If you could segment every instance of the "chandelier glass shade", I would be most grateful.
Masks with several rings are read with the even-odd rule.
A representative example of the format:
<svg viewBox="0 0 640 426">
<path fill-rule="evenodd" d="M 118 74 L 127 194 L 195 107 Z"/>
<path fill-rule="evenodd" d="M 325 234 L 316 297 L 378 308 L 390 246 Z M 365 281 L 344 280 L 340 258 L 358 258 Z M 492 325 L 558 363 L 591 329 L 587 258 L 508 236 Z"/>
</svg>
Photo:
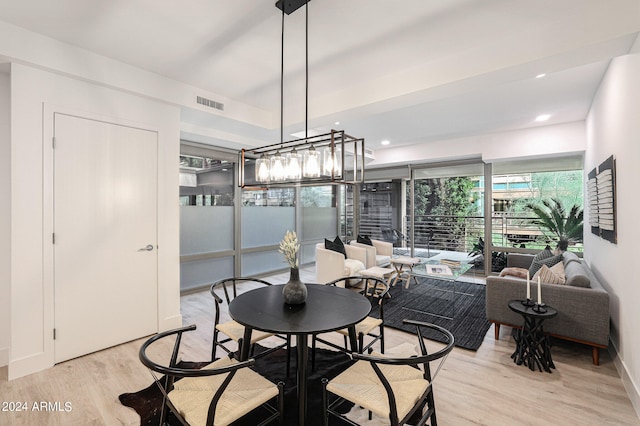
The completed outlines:
<svg viewBox="0 0 640 426">
<path fill-rule="evenodd" d="M 320 172 L 321 168 L 320 161 L 320 156 L 318 152 L 312 144 L 307 151 L 306 149 L 304 154 L 303 169 L 303 176 L 306 178 L 316 178 L 320 177 Z"/>
<path fill-rule="evenodd" d="M 294 147 L 291 152 L 287 154 L 286 158 L 287 170 L 286 174 L 288 179 L 299 180 L 302 176 L 302 157 Z"/>
</svg>

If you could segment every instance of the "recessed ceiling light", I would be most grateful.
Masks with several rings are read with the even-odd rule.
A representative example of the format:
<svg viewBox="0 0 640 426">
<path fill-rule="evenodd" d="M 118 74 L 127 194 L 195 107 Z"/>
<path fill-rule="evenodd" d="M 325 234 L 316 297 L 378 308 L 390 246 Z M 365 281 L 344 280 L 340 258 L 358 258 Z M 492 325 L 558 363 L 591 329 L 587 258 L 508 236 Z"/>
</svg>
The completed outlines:
<svg viewBox="0 0 640 426">
<path fill-rule="evenodd" d="M 539 122 L 543 122 L 548 120 L 551 116 L 550 114 L 543 114 L 536 117 L 535 121 Z"/>
<path fill-rule="evenodd" d="M 337 126 L 338 125 L 340 125 L 340 121 L 337 121 L 333 124 Z"/>
<path fill-rule="evenodd" d="M 382 140 L 381 143 L 383 145 L 389 145 L 390 143 L 390 141 L 388 140 Z"/>
<path fill-rule="evenodd" d="M 542 73 L 537 75 L 536 76 L 537 79 L 542 78 L 546 76 L 546 73 Z"/>
</svg>

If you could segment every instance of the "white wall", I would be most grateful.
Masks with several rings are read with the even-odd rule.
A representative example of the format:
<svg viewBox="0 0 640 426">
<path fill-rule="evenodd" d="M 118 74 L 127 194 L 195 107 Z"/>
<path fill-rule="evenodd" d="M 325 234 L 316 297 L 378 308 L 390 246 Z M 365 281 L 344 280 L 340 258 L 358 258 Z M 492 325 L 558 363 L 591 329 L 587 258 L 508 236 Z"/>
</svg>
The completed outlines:
<svg viewBox="0 0 640 426">
<path fill-rule="evenodd" d="M 613 60 L 595 98 L 587 120 L 587 149 L 585 157 L 585 172 L 591 171 L 612 154 L 616 160 L 616 190 L 617 244 L 610 243 L 585 230 L 585 258 L 609 292 L 611 299 L 611 340 L 617 356 L 615 362 L 636 410 L 640 417 L 640 310 L 637 305 L 640 300 L 640 281 L 636 267 L 638 259 L 638 242 L 640 238 L 640 226 L 638 222 L 638 212 L 640 208 L 640 198 L 637 193 L 640 180 L 640 81 L 640 52 Z"/>
<path fill-rule="evenodd" d="M 10 237 L 11 233 L 10 168 L 11 149 L 10 144 L 10 81 L 9 74 L 4 72 L 0 69 L 0 327 L 0 366 L 8 365 L 9 357 L 10 335 L 10 280 L 11 252 Z"/>
<path fill-rule="evenodd" d="M 179 293 L 179 216 L 178 203 L 179 109 L 174 106 L 22 65 L 13 63 L 11 71 L 11 312 L 11 355 L 9 363 L 9 378 L 12 379 L 53 366 L 53 284 L 51 232 L 52 222 L 51 191 L 51 150 L 47 132 L 51 132 L 52 114 L 55 110 L 73 111 L 80 115 L 103 117 L 107 121 L 137 123 L 143 128 L 157 131 L 159 135 L 158 160 L 159 213 L 158 222 L 158 275 L 159 279 L 158 322 L 159 330 L 181 325 Z"/>
<path fill-rule="evenodd" d="M 219 94 L 209 92 L 97 54 L 75 46 L 61 42 L 4 22 L 0 20 L 0 55 L 12 61 L 47 69 L 62 75 L 72 75 L 82 80 L 132 93 L 173 104 L 186 106 L 213 115 L 220 115 L 240 121 L 273 129 L 279 123 L 273 113 L 227 98 Z M 223 102 L 225 106 L 224 113 L 197 104 L 195 96 L 202 96 Z M 264 141 L 239 138 L 237 143 L 262 145 Z M 224 137 L 237 137 L 238 135 L 224 134 Z"/>
<path fill-rule="evenodd" d="M 539 127 L 523 130 L 473 136 L 404 147 L 392 147 L 375 151 L 375 159 L 370 166 L 382 165 L 405 164 L 409 158 L 412 163 L 429 162 L 473 158 L 481 158 L 486 162 L 491 162 L 521 158 L 540 158 L 581 153 L 584 152 L 586 139 L 584 121 L 565 124 Z"/>
</svg>

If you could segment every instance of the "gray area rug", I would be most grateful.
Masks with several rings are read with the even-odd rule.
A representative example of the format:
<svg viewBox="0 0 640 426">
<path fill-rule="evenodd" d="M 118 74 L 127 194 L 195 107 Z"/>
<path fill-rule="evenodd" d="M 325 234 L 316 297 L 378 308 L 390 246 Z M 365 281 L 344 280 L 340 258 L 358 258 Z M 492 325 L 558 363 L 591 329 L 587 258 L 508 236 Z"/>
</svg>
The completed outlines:
<svg viewBox="0 0 640 426">
<path fill-rule="evenodd" d="M 490 326 L 485 314 L 485 285 L 460 282 L 451 282 L 417 277 L 418 285 L 412 280 L 408 289 L 399 283 L 390 289 L 391 298 L 387 302 L 384 308 L 385 326 L 415 333 L 415 327 L 407 326 L 402 323 L 403 318 L 437 324 L 449 330 L 454 336 L 456 346 L 474 351 L 479 348 Z M 424 336 L 433 340 L 443 341 L 442 335 L 436 333 Z"/>
</svg>

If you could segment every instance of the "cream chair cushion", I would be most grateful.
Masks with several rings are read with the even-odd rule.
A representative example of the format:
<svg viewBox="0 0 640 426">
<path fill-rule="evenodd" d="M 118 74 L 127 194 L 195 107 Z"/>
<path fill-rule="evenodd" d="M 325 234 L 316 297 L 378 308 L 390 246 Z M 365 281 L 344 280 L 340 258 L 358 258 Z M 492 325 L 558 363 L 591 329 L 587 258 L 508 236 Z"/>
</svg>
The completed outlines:
<svg viewBox="0 0 640 426">
<path fill-rule="evenodd" d="M 278 390 L 277 386 L 249 368 L 243 368 L 238 370 L 218 401 L 214 425 L 227 425 L 278 395 Z M 206 425 L 210 402 L 228 374 L 220 374 L 215 376 L 199 377 L 188 377 L 175 382 L 174 389 L 168 394 L 172 404 L 191 426 Z M 238 362 L 228 357 L 224 357 L 203 368 L 220 368 Z"/>
<path fill-rule="evenodd" d="M 360 360 L 328 383 L 327 390 L 348 400 L 368 410 L 385 419 L 389 419 L 389 403 L 385 389 L 368 361 Z M 415 405 L 430 384 L 424 379 L 422 370 L 406 365 L 393 365 L 377 364 L 389 382 L 396 398 L 396 405 L 399 419 L 405 417 Z"/>
<path fill-rule="evenodd" d="M 245 327 L 233 320 L 227 322 L 219 324 L 215 327 L 221 332 L 230 337 L 233 341 L 238 342 L 244 335 Z M 262 340 L 274 335 L 274 333 L 269 333 L 258 330 L 252 330 L 251 339 L 250 345 Z"/>
<path fill-rule="evenodd" d="M 381 325 L 383 321 L 380 319 L 368 316 L 360 322 L 356 324 L 355 329 L 356 335 L 361 333 L 366 335 L 373 330 Z M 347 328 L 338 330 L 338 332 L 346 336 L 350 335 L 349 334 Z"/>
</svg>

